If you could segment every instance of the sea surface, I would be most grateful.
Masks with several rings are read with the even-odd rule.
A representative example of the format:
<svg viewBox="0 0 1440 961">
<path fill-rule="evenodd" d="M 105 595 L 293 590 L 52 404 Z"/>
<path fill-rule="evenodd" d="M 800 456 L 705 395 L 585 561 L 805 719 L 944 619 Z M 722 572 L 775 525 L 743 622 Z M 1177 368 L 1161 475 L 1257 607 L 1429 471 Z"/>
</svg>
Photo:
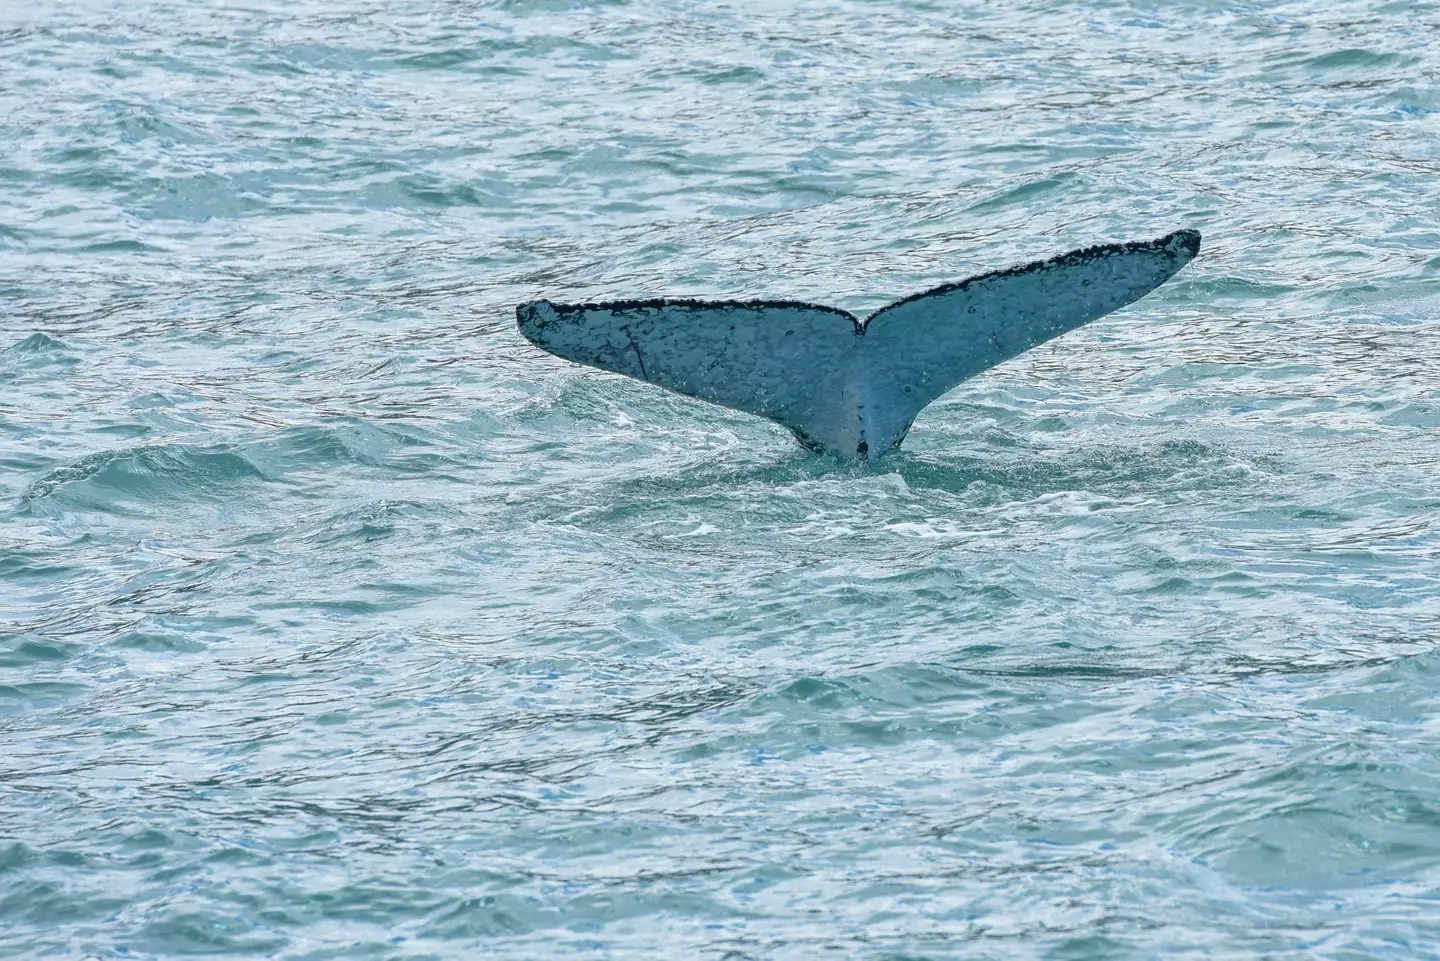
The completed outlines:
<svg viewBox="0 0 1440 961">
<path fill-rule="evenodd" d="M 1440 943 L 1440 6 L 1427 2 L 890 2 L 445 2 L 441 0 L 11 0 L 0 5 L 0 958 L 565 959 L 1439 958 Z M 1095 243 L 1152 238 L 1185 226 L 1205 233 L 1201 257 L 1145 300 L 960 386 L 922 414 L 900 453 L 862 470 L 802 450 L 781 427 L 543 355 L 515 331 L 517 302 L 663 296 L 803 298 L 863 312 L 930 286 Z"/>
</svg>

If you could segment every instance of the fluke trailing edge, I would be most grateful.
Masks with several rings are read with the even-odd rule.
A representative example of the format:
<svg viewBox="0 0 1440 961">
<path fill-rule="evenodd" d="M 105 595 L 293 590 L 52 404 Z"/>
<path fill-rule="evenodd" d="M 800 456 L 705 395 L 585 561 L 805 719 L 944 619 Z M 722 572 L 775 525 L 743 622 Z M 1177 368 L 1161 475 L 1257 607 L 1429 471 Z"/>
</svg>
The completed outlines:
<svg viewBox="0 0 1440 961">
<path fill-rule="evenodd" d="M 662 299 L 567 305 L 540 300 L 517 307 L 518 329 L 534 345 L 568 360 L 636 378 L 687 395 L 774 420 L 792 431 L 804 445 L 853 459 L 872 459 L 900 445 L 918 412 L 954 386 L 1037 345 L 1097 319 L 1151 292 L 1197 255 L 1201 237 L 1196 230 L 1181 230 L 1153 241 L 1098 246 L 941 286 L 883 307 L 863 320 L 842 309 L 794 301 L 710 301 Z"/>
</svg>

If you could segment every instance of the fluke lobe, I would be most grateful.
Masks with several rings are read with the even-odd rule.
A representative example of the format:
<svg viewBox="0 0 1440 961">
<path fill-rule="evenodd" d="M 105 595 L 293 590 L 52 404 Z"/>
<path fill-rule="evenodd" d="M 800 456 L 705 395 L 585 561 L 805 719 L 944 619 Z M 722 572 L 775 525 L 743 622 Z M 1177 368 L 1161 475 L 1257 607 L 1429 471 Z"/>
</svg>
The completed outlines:
<svg viewBox="0 0 1440 961">
<path fill-rule="evenodd" d="M 899 446 L 920 410 L 956 385 L 1031 348 L 1125 306 L 1157 288 L 1199 253 L 1201 237 L 1196 230 L 1181 230 L 1152 241 L 1097 246 L 940 286 L 887 305 L 863 319 L 837 308 L 790 300 L 720 301 L 661 299 L 563 305 L 541 300 L 517 306 L 518 329 L 534 345 L 568 360 L 633 377 L 684 394 L 776 421 L 791 430 L 803 445 L 850 459 L 871 460 Z"/>
</svg>

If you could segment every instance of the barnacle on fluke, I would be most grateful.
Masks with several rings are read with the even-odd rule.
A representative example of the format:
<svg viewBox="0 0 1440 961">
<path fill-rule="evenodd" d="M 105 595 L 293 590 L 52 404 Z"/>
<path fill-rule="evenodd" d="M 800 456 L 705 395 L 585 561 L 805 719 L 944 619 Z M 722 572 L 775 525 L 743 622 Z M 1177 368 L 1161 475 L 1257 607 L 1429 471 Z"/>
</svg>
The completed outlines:
<svg viewBox="0 0 1440 961">
<path fill-rule="evenodd" d="M 723 301 L 660 299 L 565 305 L 539 300 L 516 308 L 521 334 L 542 349 L 575 362 L 626 375 L 717 404 L 769 418 L 790 429 L 805 446 L 864 461 L 898 447 L 920 410 L 957 384 L 1027 350 L 1133 302 L 1159 286 L 1199 253 L 1200 233 L 1182 229 L 1153 241 L 1097 246 L 944 285 L 894 302 L 862 319 L 844 310 L 805 302 L 777 300 Z"/>
</svg>

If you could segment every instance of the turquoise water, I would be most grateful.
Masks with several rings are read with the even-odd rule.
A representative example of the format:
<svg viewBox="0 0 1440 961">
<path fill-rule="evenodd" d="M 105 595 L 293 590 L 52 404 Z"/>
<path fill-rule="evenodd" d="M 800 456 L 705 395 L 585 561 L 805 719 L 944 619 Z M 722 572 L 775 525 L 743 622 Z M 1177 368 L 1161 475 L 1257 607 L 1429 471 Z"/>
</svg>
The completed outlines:
<svg viewBox="0 0 1440 961">
<path fill-rule="evenodd" d="M 132 2 L 19 3 L 0 10 L 0 956 L 32 958 L 1009 958 L 1440 957 L 1440 225 L 1440 6 L 1414 3 L 760 3 Z M 1183 226 L 1206 234 L 1199 260 L 1144 301 L 964 385 L 922 414 L 901 453 L 864 472 L 804 452 L 779 427 L 541 355 L 513 329 L 517 302 L 651 295 L 802 297 L 862 312 L 927 286 L 1092 243 L 1151 238 Z"/>
</svg>

